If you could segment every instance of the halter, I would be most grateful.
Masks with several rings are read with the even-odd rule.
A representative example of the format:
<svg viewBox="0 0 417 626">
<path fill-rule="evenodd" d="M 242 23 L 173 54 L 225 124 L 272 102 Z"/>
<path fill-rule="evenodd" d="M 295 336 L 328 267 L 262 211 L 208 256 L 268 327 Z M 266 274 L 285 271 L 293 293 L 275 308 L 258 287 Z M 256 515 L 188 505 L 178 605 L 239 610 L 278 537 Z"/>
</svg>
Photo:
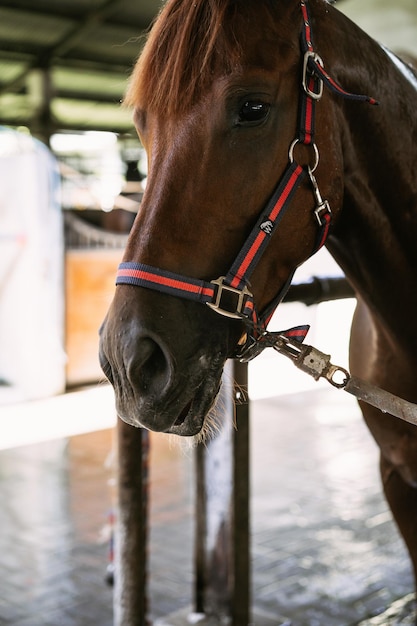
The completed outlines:
<svg viewBox="0 0 417 626">
<path fill-rule="evenodd" d="M 352 94 L 341 88 L 325 71 L 323 62 L 319 55 L 314 51 L 308 5 L 308 0 L 301 0 L 300 4 L 303 18 L 303 26 L 300 39 L 301 51 L 303 55 L 302 84 L 299 107 L 298 135 L 290 145 L 288 166 L 227 274 L 209 282 L 184 276 L 144 264 L 129 262 L 120 263 L 115 285 L 125 284 L 149 288 L 160 292 L 206 304 L 218 314 L 243 321 L 248 329 L 248 338 L 237 357 L 245 361 L 253 358 L 270 343 L 264 339 L 272 333 L 266 333 L 266 328 L 276 308 L 288 289 L 293 274 L 267 308 L 259 314 L 256 309 L 253 296 L 249 288 L 251 276 L 277 227 L 291 203 L 292 198 L 304 179 L 309 178 L 315 200 L 314 217 L 319 227 L 312 255 L 322 247 L 327 238 L 331 222 L 331 211 L 328 201 L 322 199 L 314 174 L 319 162 L 319 153 L 315 140 L 315 105 L 322 97 L 324 85 L 334 93 L 346 99 L 378 104 L 376 100 L 365 95 Z M 297 143 L 313 148 L 314 164 L 302 167 L 296 162 L 294 154 Z M 300 326 L 273 334 L 302 342 L 308 331 L 309 326 Z"/>
</svg>

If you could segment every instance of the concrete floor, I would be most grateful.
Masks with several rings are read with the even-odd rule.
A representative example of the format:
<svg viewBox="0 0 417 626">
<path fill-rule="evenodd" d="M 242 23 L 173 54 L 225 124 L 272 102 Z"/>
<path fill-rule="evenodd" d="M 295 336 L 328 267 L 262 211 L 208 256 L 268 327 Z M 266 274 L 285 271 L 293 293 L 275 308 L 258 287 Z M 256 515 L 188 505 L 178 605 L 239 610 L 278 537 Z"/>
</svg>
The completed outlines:
<svg viewBox="0 0 417 626">
<path fill-rule="evenodd" d="M 334 626 L 410 624 L 413 605 L 404 601 L 389 614 L 375 618 L 414 589 L 410 564 L 381 493 L 377 468 L 377 449 L 361 419 L 354 400 L 342 391 L 320 389 L 253 401 L 251 418 L 253 603 L 256 611 L 274 617 L 276 626 L 286 620 L 294 626 Z M 108 556 L 109 514 L 114 504 L 114 469 L 111 464 L 114 430 L 108 429 L 1 450 L 0 460 L 0 624 L 18 626 L 110 626 L 112 622 L 112 591 L 104 582 Z M 193 455 L 160 434 L 151 437 L 151 465 L 150 574 L 149 591 L 151 619 L 155 622 L 187 609 L 192 603 L 193 497 Z"/>
</svg>

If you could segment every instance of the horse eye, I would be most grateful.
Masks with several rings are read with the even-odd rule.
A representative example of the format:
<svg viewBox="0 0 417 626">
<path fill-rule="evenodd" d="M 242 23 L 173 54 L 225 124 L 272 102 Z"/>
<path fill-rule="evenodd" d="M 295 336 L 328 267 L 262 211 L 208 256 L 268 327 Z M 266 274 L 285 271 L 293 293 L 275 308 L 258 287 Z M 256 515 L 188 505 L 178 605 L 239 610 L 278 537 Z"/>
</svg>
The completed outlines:
<svg viewBox="0 0 417 626">
<path fill-rule="evenodd" d="M 249 123 L 261 122 L 266 118 L 268 114 L 271 106 L 267 103 L 258 101 L 247 101 L 241 108 L 239 112 L 238 124 Z"/>
</svg>

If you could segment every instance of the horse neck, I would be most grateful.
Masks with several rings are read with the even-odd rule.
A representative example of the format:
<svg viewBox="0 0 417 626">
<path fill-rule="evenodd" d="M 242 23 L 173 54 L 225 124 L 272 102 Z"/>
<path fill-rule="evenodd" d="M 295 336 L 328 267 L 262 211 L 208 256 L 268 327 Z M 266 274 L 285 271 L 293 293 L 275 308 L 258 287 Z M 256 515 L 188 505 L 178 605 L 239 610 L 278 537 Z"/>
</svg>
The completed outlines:
<svg viewBox="0 0 417 626">
<path fill-rule="evenodd" d="M 367 304 L 374 312 L 391 335 L 406 334 L 417 309 L 417 292 L 414 288 L 417 276 L 417 178 L 414 173 L 417 155 L 417 81 L 406 68 L 393 61 L 393 57 L 370 39 L 365 38 L 363 48 L 357 44 L 360 54 L 356 60 L 351 54 L 349 65 L 358 67 L 362 80 L 365 75 L 371 77 L 369 85 L 363 84 L 361 89 L 380 100 L 379 108 L 355 103 L 342 103 L 343 116 L 340 123 L 344 165 L 344 197 L 339 219 L 328 247 Z"/>
</svg>

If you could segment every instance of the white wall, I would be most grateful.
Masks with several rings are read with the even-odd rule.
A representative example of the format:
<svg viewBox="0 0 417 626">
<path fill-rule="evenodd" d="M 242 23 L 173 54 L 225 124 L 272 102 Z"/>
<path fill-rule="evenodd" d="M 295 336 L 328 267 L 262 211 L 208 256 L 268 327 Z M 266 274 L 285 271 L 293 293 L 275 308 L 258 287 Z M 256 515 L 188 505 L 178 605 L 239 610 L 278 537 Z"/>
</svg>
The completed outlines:
<svg viewBox="0 0 417 626">
<path fill-rule="evenodd" d="M 57 163 L 44 145 L 24 134 L 0 129 L 0 378 L 8 383 L 9 387 L 1 386 L 2 397 L 8 394 L 14 400 L 39 398 L 62 392 L 65 386 L 65 357 L 63 345 L 63 235 L 59 193 L 60 187 Z"/>
<path fill-rule="evenodd" d="M 366 32 L 378 41 L 397 53 L 405 52 L 417 56 L 417 0 L 344 0 L 336 3 L 336 7 L 356 23 Z"/>
</svg>

